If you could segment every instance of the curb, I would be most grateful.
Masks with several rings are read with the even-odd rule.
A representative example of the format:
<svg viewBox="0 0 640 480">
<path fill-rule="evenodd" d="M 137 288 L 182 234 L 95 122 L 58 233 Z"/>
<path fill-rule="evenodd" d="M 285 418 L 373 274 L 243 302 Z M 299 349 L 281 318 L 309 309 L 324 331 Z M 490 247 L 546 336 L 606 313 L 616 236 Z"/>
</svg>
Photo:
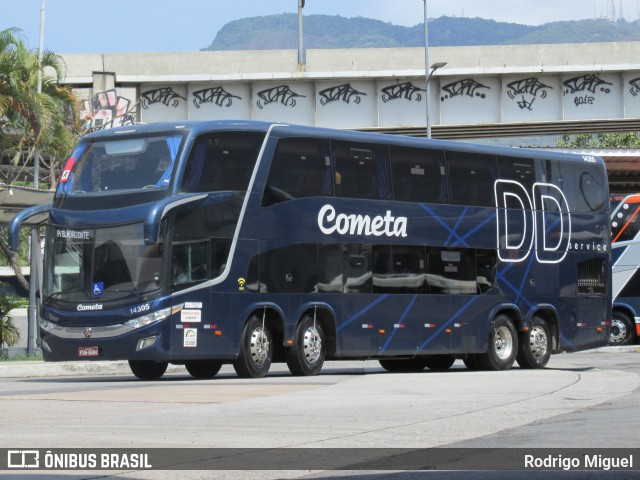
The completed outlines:
<svg viewBox="0 0 640 480">
<path fill-rule="evenodd" d="M 0 378 L 38 378 L 89 375 L 128 375 L 133 376 L 127 361 L 100 361 L 56 362 L 31 361 L 0 362 Z M 627 346 L 611 346 L 577 352 L 573 354 L 588 353 L 640 353 L 640 346 L 635 345 Z M 184 369 L 183 365 L 169 365 L 167 372 L 176 372 Z"/>
</svg>

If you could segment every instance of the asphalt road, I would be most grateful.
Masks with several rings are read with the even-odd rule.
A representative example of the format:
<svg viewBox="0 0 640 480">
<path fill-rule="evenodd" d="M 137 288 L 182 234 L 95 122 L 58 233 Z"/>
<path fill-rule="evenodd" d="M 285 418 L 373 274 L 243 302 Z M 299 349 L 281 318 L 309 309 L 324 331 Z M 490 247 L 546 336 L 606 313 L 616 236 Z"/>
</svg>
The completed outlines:
<svg viewBox="0 0 640 480">
<path fill-rule="evenodd" d="M 228 365 L 212 380 L 194 380 L 179 366 L 158 381 L 142 382 L 116 368 L 111 375 L 77 368 L 73 375 L 47 372 L 43 376 L 0 378 L 0 448 L 47 449 L 172 448 L 240 448 L 279 454 L 286 448 L 313 449 L 328 454 L 337 452 L 338 461 L 349 465 L 350 456 L 367 449 L 397 448 L 410 450 L 443 447 L 474 453 L 476 448 L 507 449 L 617 448 L 630 449 L 639 448 L 640 358 L 637 349 L 610 349 L 553 356 L 546 370 L 522 370 L 517 367 L 508 372 L 470 372 L 458 361 L 450 371 L 412 374 L 386 374 L 376 362 L 328 362 L 318 377 L 292 377 L 284 365 L 275 365 L 265 379 L 239 379 Z M 498 463 L 488 472 L 390 472 L 326 470 L 302 463 L 305 470 L 271 471 L 137 471 L 133 469 L 103 472 L 25 472 L 31 478 L 96 478 L 107 476 L 119 479 L 194 478 L 344 478 L 479 478 L 639 478 L 638 470 L 627 472 L 504 472 Z M 2 478 L 11 478 L 21 472 L 0 472 Z M 180 468 L 196 468 L 200 464 L 187 462 Z"/>
</svg>

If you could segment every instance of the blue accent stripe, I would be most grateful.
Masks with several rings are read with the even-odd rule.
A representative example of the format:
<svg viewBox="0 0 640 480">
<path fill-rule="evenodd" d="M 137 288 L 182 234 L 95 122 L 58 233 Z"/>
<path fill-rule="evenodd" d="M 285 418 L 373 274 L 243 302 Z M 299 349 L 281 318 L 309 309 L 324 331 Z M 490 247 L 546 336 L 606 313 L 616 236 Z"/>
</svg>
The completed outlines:
<svg viewBox="0 0 640 480">
<path fill-rule="evenodd" d="M 404 311 L 401 317 L 398 322 L 398 323 L 402 324 L 416 301 L 419 295 L 414 295 L 413 297 Z M 380 351 L 380 354 L 386 350 L 399 329 L 394 328 L 392 332 Z"/>
<path fill-rule="evenodd" d="M 495 219 L 497 214 L 494 211 L 494 213 L 483 221 L 478 224 L 471 230 L 461 237 L 460 240 L 453 243 L 452 246 L 457 246 L 459 242 L 465 242 L 463 241 L 468 238 L 475 233 L 484 226 L 491 221 Z M 466 246 L 467 246 L 466 242 L 465 245 Z"/>
<path fill-rule="evenodd" d="M 341 324 L 336 328 L 336 332 L 339 332 L 366 313 L 367 312 L 380 303 L 390 295 L 386 294 L 381 296 L 351 317 Z"/>
</svg>

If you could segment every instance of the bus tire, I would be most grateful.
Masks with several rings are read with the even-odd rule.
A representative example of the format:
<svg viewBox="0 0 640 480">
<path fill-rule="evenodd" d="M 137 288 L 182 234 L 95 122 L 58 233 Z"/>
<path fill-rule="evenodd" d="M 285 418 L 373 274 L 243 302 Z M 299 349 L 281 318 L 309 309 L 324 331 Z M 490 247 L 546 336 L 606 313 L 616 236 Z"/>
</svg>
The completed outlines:
<svg viewBox="0 0 640 480">
<path fill-rule="evenodd" d="M 212 378 L 221 370 L 222 362 L 210 360 L 206 361 L 193 361 L 185 362 L 185 367 L 189 374 L 193 377 L 199 379 L 208 379 Z"/>
<path fill-rule="evenodd" d="M 248 321 L 245 326 L 241 337 L 240 352 L 238 359 L 233 362 L 234 369 L 239 376 L 245 378 L 260 378 L 265 377 L 271 365 L 273 354 L 273 345 L 272 336 L 266 325 L 263 329 L 263 321 L 259 316 L 253 315 Z"/>
<path fill-rule="evenodd" d="M 431 355 L 423 358 L 426 365 L 430 370 L 439 371 L 445 371 L 449 369 L 455 362 L 455 358 L 451 355 L 444 354 L 442 355 Z"/>
<path fill-rule="evenodd" d="M 480 362 L 478 354 L 467 354 L 465 358 L 463 358 L 463 362 L 467 369 L 473 371 L 477 371 L 482 369 L 482 366 Z"/>
<path fill-rule="evenodd" d="M 298 376 L 313 376 L 319 373 L 324 363 L 326 352 L 326 342 L 324 332 L 322 326 L 309 315 L 305 315 L 296 328 L 294 335 L 294 343 L 292 347 L 288 349 L 286 362 L 289 369 L 292 374 Z"/>
<path fill-rule="evenodd" d="M 552 341 L 549 327 L 546 321 L 542 318 L 537 316 L 533 318 L 529 331 L 525 332 L 520 336 L 518 353 L 517 354 L 517 361 L 520 367 L 526 369 L 533 369 L 545 367 L 550 358 L 552 346 Z"/>
<path fill-rule="evenodd" d="M 143 361 L 139 360 L 129 360 L 129 365 L 132 372 L 139 380 L 156 380 L 161 378 L 167 370 L 168 362 Z"/>
<path fill-rule="evenodd" d="M 389 372 L 414 373 L 423 371 L 426 366 L 424 357 L 416 357 L 409 359 L 389 359 L 379 360 L 381 367 Z"/>
<path fill-rule="evenodd" d="M 514 324 L 508 316 L 501 314 L 496 317 L 491 326 L 489 341 L 489 347 L 487 352 L 479 355 L 479 363 L 483 369 L 496 371 L 507 370 L 511 368 L 516 358 L 518 347 L 518 336 Z"/>
<path fill-rule="evenodd" d="M 627 345 L 633 343 L 635 339 L 635 323 L 626 313 L 618 311 L 613 311 L 612 315 L 611 330 L 609 341 L 609 345 Z"/>
</svg>

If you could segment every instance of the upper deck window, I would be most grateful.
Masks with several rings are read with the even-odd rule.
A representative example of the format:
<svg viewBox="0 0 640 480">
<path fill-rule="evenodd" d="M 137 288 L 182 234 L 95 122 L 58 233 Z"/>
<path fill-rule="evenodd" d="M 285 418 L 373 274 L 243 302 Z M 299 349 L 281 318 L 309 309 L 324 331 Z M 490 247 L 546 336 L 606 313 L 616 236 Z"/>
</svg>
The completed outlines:
<svg viewBox="0 0 640 480">
<path fill-rule="evenodd" d="M 336 196 L 340 197 L 372 199 L 391 199 L 391 180 L 388 147 L 382 145 L 340 142 L 333 142 L 333 153 L 335 168 L 335 174 Z"/>
<path fill-rule="evenodd" d="M 126 190 L 163 190 L 169 187 L 174 164 L 183 138 L 181 135 L 156 135 L 147 137 L 113 138 L 78 145 L 67 162 L 61 178 L 58 193 L 66 195 L 82 195 L 97 192 L 108 192 Z"/>
<path fill-rule="evenodd" d="M 293 199 L 317 196 L 333 196 L 333 185 L 331 174 L 330 144 L 328 140 L 305 138 L 287 138 L 279 141 L 271 166 L 262 202 L 263 207 Z"/>
<path fill-rule="evenodd" d="M 222 131 L 202 135 L 196 139 L 192 148 L 186 165 L 181 187 L 181 192 L 246 191 L 265 135 L 261 132 L 237 132 Z"/>
</svg>

